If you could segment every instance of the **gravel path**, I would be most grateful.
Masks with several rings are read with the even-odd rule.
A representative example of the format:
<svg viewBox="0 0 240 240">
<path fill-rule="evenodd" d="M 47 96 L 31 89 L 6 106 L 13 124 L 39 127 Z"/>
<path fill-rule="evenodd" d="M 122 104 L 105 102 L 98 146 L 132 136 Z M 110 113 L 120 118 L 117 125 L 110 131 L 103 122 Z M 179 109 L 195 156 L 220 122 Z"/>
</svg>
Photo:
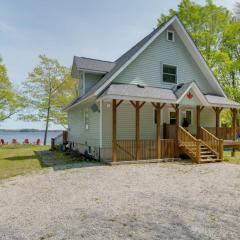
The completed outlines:
<svg viewBox="0 0 240 240">
<path fill-rule="evenodd" d="M 73 169 L 53 168 L 29 175 L 20 176 L 0 183 L 0 239 L 15 240 L 38 240 L 101 239 L 106 240 L 125 239 L 165 239 L 239 239 L 240 233 L 240 166 L 223 163 L 196 165 L 176 163 L 162 163 L 158 164 L 107 166 L 81 165 L 75 164 Z"/>
</svg>

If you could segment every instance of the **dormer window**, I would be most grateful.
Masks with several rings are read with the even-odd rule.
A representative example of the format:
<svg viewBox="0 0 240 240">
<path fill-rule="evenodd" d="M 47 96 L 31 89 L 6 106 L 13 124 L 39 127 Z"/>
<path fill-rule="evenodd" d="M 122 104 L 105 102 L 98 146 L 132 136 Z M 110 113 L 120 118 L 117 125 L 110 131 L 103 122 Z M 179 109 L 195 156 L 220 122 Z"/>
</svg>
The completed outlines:
<svg viewBox="0 0 240 240">
<path fill-rule="evenodd" d="M 173 42 L 175 41 L 174 35 L 174 31 L 169 31 L 168 29 L 167 34 L 167 40 Z"/>
</svg>

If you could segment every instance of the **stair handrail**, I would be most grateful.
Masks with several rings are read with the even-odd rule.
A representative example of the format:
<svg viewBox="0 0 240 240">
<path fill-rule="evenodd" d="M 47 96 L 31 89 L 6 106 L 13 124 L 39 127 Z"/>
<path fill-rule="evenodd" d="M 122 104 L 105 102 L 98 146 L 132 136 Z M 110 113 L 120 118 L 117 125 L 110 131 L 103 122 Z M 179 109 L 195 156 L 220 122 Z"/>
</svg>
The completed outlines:
<svg viewBox="0 0 240 240">
<path fill-rule="evenodd" d="M 200 137 L 204 144 L 208 146 L 210 150 L 211 150 L 217 155 L 218 159 L 223 159 L 223 140 L 218 138 L 214 135 L 211 133 L 206 129 L 202 127 L 200 127 Z"/>
<path fill-rule="evenodd" d="M 185 129 L 183 127 L 179 126 L 178 129 L 178 139 L 179 143 L 189 150 L 190 152 L 190 145 L 194 147 L 196 151 L 193 151 L 192 153 L 197 163 L 200 163 L 200 140 L 197 139 L 193 136 Z"/>
</svg>

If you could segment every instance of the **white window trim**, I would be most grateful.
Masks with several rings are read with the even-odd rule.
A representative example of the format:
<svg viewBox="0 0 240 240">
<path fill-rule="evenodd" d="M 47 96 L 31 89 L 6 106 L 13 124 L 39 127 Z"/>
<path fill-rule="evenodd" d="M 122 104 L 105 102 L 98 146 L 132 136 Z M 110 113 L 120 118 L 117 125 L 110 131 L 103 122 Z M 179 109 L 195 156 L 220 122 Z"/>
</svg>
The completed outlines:
<svg viewBox="0 0 240 240">
<path fill-rule="evenodd" d="M 174 108 L 168 108 L 168 124 L 170 124 L 170 112 L 176 112 Z"/>
<path fill-rule="evenodd" d="M 190 111 L 191 113 L 191 124 L 189 124 L 189 127 L 192 127 L 193 125 L 193 116 L 194 112 L 193 109 L 182 109 L 181 112 L 181 121 L 185 116 L 186 118 L 186 111 Z"/>
<path fill-rule="evenodd" d="M 178 66 L 176 65 L 166 63 L 162 63 L 162 82 L 168 84 L 176 84 L 177 86 L 178 82 Z M 164 75 L 163 69 L 164 65 L 175 67 L 176 67 L 176 83 L 173 83 L 167 82 L 163 80 L 163 73 Z"/>
<path fill-rule="evenodd" d="M 89 111 L 86 107 L 86 109 L 84 109 L 84 128 L 85 130 L 89 130 Z M 86 112 L 88 115 L 88 124 L 86 121 Z"/>
<path fill-rule="evenodd" d="M 167 34 L 166 37 L 167 41 L 171 42 L 175 42 L 175 32 L 171 30 L 167 30 Z M 172 33 L 173 39 L 171 40 L 168 39 L 168 33 Z"/>
</svg>

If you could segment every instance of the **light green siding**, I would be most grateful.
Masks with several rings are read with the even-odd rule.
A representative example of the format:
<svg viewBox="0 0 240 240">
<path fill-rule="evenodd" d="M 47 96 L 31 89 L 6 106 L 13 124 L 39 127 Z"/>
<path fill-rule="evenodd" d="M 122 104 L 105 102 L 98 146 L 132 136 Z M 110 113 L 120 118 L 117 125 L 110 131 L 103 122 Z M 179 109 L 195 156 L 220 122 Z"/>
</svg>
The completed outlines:
<svg viewBox="0 0 240 240">
<path fill-rule="evenodd" d="M 166 40 L 166 30 L 149 46 L 129 65 L 117 76 L 114 82 L 136 84 L 142 84 L 150 86 L 172 88 L 173 84 L 163 82 L 162 77 L 162 65 L 167 64 L 177 66 L 177 77 L 178 83 L 182 83 L 186 82 L 195 81 L 200 88 L 204 93 L 214 93 L 214 91 L 207 81 L 197 65 L 191 56 L 183 43 L 175 31 L 175 42 L 170 42 Z"/>
<path fill-rule="evenodd" d="M 90 146 L 99 147 L 100 139 L 100 134 L 99 130 L 100 126 L 100 113 L 98 112 L 93 112 L 90 107 L 93 103 L 89 103 L 87 104 L 82 104 L 71 111 L 68 112 L 68 116 L 69 136 L 69 140 L 77 144 L 81 144 L 83 145 Z M 85 129 L 84 115 L 84 111 L 88 111 L 89 115 L 89 129 Z"/>
<path fill-rule="evenodd" d="M 133 106 L 129 103 L 122 103 L 117 109 L 117 139 L 135 139 L 135 110 Z M 155 139 L 155 131 L 154 114 L 154 110 L 152 104 L 147 104 L 142 107 L 140 111 L 140 137 L 143 139 Z M 112 135 L 112 109 L 111 104 L 107 102 L 103 102 L 103 123 L 102 127 L 103 135 L 103 147 L 111 147 Z"/>
<path fill-rule="evenodd" d="M 101 74 L 85 73 L 85 92 L 86 92 L 101 79 L 104 76 Z"/>
</svg>

